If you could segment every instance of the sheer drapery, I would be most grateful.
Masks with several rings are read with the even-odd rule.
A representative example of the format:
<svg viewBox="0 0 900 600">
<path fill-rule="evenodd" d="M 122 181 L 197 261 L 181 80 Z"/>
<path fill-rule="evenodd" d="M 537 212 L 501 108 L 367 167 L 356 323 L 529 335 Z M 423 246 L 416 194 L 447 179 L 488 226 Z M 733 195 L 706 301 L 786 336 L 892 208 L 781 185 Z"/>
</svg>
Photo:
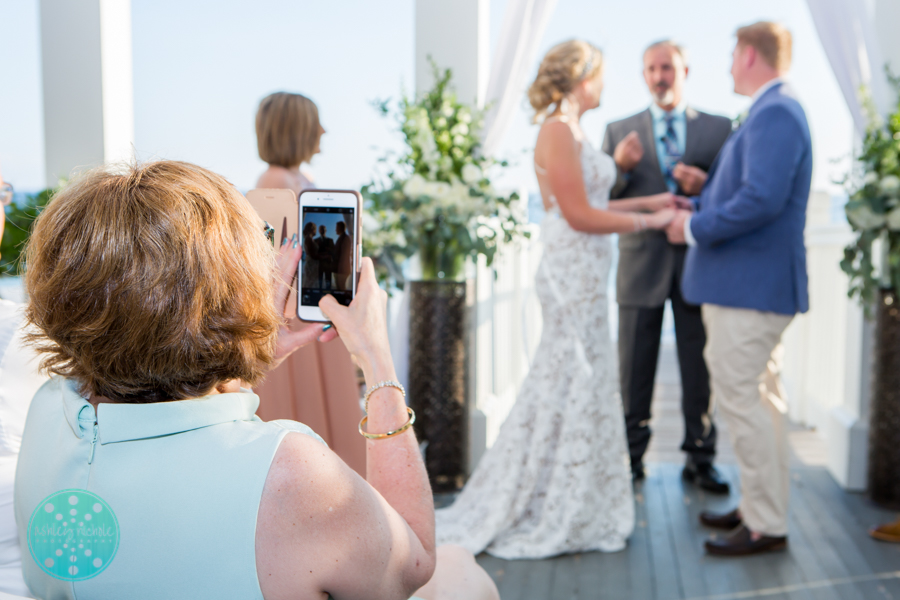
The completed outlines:
<svg viewBox="0 0 900 600">
<path fill-rule="evenodd" d="M 558 0 L 508 0 L 498 45 L 492 61 L 485 102 L 490 108 L 485 120 L 483 151 L 488 157 L 497 149 L 510 124 L 518 102 L 522 99 L 526 80 L 533 63 L 537 49 Z"/>
<path fill-rule="evenodd" d="M 879 47 L 872 8 L 868 0 L 806 0 L 821 42 L 851 114 L 858 132 L 865 132 L 867 120 L 860 98 L 860 89 L 864 86 L 870 90 L 876 107 L 881 114 L 887 114 L 890 96 L 883 69 L 885 62 Z"/>
</svg>

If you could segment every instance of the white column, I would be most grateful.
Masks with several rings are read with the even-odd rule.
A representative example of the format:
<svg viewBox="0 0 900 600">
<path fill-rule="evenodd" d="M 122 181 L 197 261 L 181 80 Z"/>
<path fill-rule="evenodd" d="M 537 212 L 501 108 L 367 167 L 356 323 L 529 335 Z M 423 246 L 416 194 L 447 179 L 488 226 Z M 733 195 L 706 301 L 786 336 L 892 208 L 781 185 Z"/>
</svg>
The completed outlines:
<svg viewBox="0 0 900 600">
<path fill-rule="evenodd" d="M 489 28 L 490 0 L 416 0 L 415 41 L 416 92 L 421 93 L 430 89 L 434 82 L 431 59 L 441 71 L 448 68 L 452 71 L 451 84 L 461 102 L 483 106 L 489 73 Z M 470 470 L 477 462 L 485 449 L 488 425 L 487 418 L 481 409 L 491 389 L 492 362 L 492 316 L 489 298 L 493 279 L 491 270 L 482 265 L 477 270 L 471 318 L 469 374 L 470 414 Z M 403 320 L 408 320 L 408 312 L 404 314 L 400 310 L 392 327 L 398 330 L 403 330 Z"/>
<path fill-rule="evenodd" d="M 489 18 L 490 0 L 416 0 L 415 32 L 416 48 L 416 92 L 423 92 L 433 85 L 432 69 L 429 56 L 441 70 L 451 68 L 453 76 L 452 82 L 460 100 L 467 103 L 477 103 L 480 107 L 484 103 L 489 71 Z"/>
<path fill-rule="evenodd" d="M 47 186 L 54 186 L 77 170 L 106 162 L 131 159 L 134 135 L 131 26 L 131 0 L 41 0 L 40 5 L 46 172 Z"/>
</svg>

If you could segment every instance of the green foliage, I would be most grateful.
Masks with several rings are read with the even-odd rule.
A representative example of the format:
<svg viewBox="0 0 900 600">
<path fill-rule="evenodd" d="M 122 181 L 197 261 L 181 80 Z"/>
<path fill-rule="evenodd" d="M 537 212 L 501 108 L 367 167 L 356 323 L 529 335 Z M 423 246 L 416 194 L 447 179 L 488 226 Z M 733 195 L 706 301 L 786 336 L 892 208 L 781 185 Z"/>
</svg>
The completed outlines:
<svg viewBox="0 0 900 600">
<path fill-rule="evenodd" d="M 517 194 L 501 195 L 491 186 L 488 171 L 507 165 L 479 154 L 480 132 L 483 126 L 483 112 L 460 102 L 450 89 L 451 71 L 446 69 L 442 74 L 433 64 L 435 86 L 416 100 L 403 97 L 392 110 L 390 101 L 377 101 L 372 104 L 381 114 L 394 116 L 406 144 L 405 152 L 395 159 L 385 156 L 379 162 L 390 166 L 383 176 L 362 188 L 365 205 L 363 242 L 365 253 L 376 258 L 380 277 L 395 285 L 403 284 L 400 265 L 417 252 L 421 258 L 424 279 L 456 279 L 461 275 L 466 259 L 483 255 L 491 264 L 499 244 L 530 236 Z"/>
<path fill-rule="evenodd" d="M 27 195 L 25 201 L 21 205 L 14 203 L 6 207 L 6 221 L 0 249 L 0 275 L 9 276 L 21 274 L 24 270 L 23 258 L 22 254 L 30 236 L 33 223 L 42 210 L 46 207 L 55 190 L 47 189 L 33 195 Z"/>
<path fill-rule="evenodd" d="M 869 94 L 864 93 L 864 101 L 869 123 L 862 141 L 862 148 L 851 171 L 844 183 L 850 197 L 846 207 L 847 219 L 857 236 L 856 241 L 845 248 L 841 268 L 850 278 L 849 297 L 857 297 L 868 311 L 875 301 L 879 286 L 889 288 L 900 289 L 900 94 L 897 107 L 887 119 L 880 117 Z M 879 239 L 882 252 L 880 274 L 875 268 L 877 263 L 871 254 L 874 241 Z M 895 77 L 885 68 L 890 83 L 896 91 L 900 92 L 900 78 Z"/>
</svg>

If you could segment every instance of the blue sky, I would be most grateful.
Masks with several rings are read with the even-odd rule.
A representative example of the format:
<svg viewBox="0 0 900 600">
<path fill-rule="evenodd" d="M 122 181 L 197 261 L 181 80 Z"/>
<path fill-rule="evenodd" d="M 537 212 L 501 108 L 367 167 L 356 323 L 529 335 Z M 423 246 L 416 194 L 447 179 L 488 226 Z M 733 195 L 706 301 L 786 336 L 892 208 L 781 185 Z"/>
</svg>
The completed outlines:
<svg viewBox="0 0 900 600">
<path fill-rule="evenodd" d="M 265 166 L 256 154 L 253 120 L 258 100 L 274 90 L 302 92 L 316 101 L 327 133 L 310 169 L 321 186 L 356 188 L 370 180 L 376 158 L 399 142 L 388 121 L 378 116 L 368 103 L 414 88 L 414 0 L 255 1 L 132 0 L 136 146 L 139 156 L 188 160 L 219 171 L 242 189 L 250 189 Z M 825 189 L 840 170 L 831 161 L 849 156 L 852 146 L 852 123 L 817 37 L 804 0 L 633 0 L 627 3 L 609 0 L 560 0 L 541 45 L 541 54 L 555 43 L 573 37 L 586 38 L 604 49 L 607 66 L 602 107 L 585 116 L 583 126 L 591 141 L 599 145 L 606 123 L 644 109 L 650 101 L 640 73 L 641 50 L 651 41 L 672 36 L 688 46 L 692 62 L 686 96 L 693 106 L 733 117 L 746 108 L 749 100 L 733 94 L 729 72 L 733 33 L 737 26 L 762 19 L 780 20 L 794 33 L 794 67 L 791 78 L 809 114 L 816 156 L 815 188 Z M 5 177 L 22 189 L 41 188 L 43 181 L 43 142 L 37 0 L 0 0 L 0 21 L 4 28 L 4 48 L 0 55 L 3 91 L 0 95 L 0 162 Z M 533 191 L 536 187 L 528 153 L 536 135 L 524 100 L 499 154 L 514 163 L 500 179 L 499 184 Z M 496 42 L 507 0 L 491 0 L 492 45 Z"/>
</svg>

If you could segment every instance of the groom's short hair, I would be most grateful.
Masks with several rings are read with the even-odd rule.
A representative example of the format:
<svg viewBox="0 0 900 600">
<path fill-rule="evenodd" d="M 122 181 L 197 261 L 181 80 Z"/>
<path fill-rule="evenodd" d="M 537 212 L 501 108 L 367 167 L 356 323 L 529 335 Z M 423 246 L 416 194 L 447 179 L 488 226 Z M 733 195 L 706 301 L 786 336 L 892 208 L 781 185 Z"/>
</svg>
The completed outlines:
<svg viewBox="0 0 900 600">
<path fill-rule="evenodd" d="M 646 48 L 642 56 L 646 57 L 647 53 L 658 48 L 670 48 L 681 57 L 684 66 L 688 66 L 688 55 L 685 47 L 671 39 L 663 39 L 652 43 L 648 46 Z"/>
<path fill-rule="evenodd" d="M 752 46 L 768 65 L 780 72 L 786 72 L 790 68 L 792 57 L 792 36 L 789 30 L 779 23 L 761 21 L 738 29 L 736 33 L 738 44 L 744 46 Z"/>
</svg>

